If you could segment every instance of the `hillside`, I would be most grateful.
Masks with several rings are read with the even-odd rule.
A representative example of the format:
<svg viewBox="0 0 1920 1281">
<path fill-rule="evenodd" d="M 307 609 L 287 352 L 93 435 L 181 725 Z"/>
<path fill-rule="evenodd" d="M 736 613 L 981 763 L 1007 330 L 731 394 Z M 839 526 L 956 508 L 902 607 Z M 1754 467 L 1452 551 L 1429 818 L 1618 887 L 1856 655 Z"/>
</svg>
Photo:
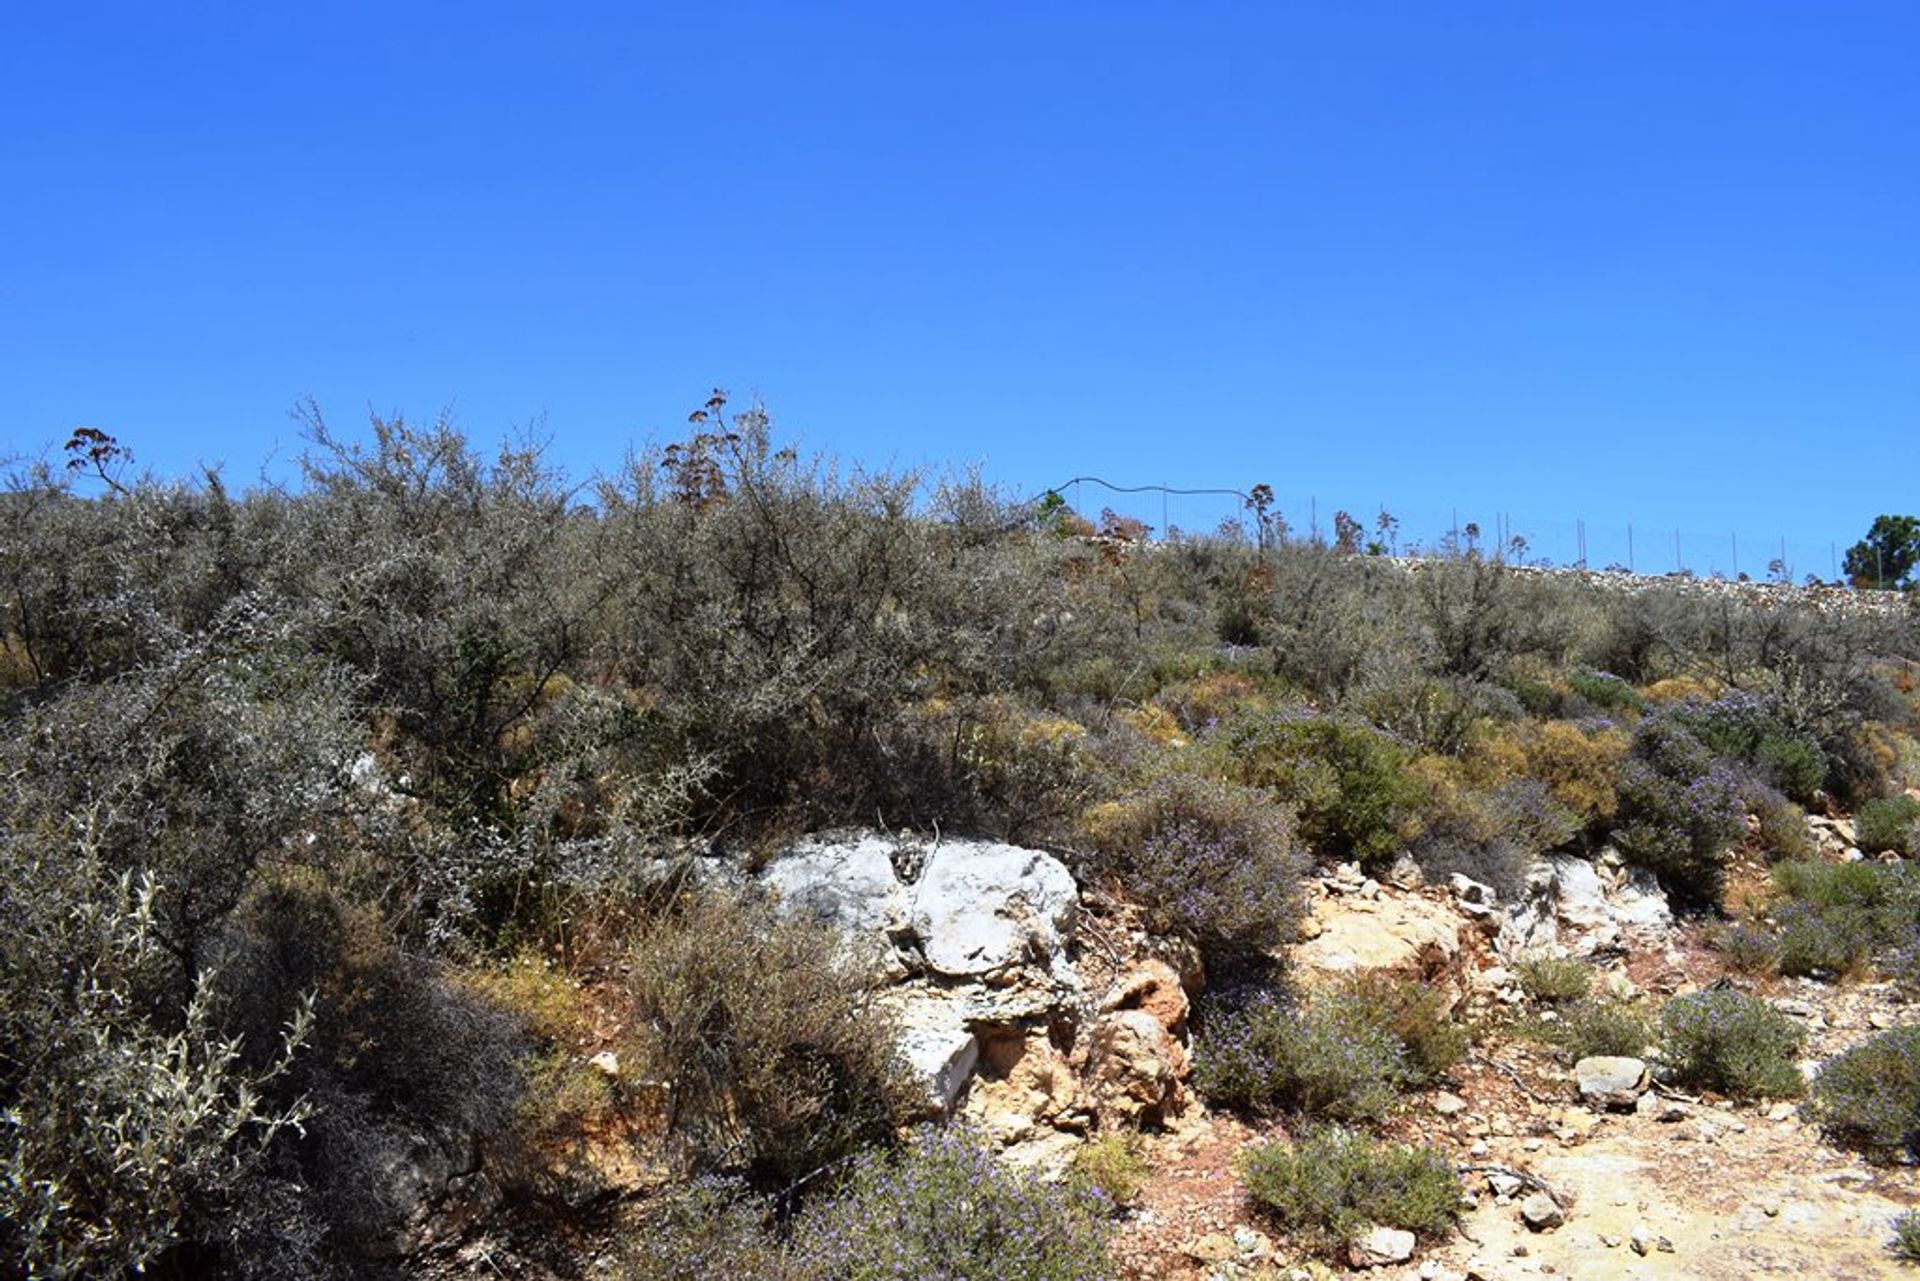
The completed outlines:
<svg viewBox="0 0 1920 1281">
<path fill-rule="evenodd" d="M 1119 515 L 1091 538 L 1071 512 L 1012 500 L 975 480 L 864 472 L 782 449 L 763 413 L 712 400 L 686 437 L 583 485 L 524 448 L 484 454 L 448 423 L 381 422 L 359 443 L 313 419 L 299 483 L 236 494 L 213 473 L 189 481 L 16 466 L 0 499 L 5 899 L 0 915 L 0 1275 L 183 1277 L 1283 1277 L 1358 1270 L 1403 1277 L 1894 1275 L 1896 1223 L 1920 1257 L 1920 1020 L 1920 612 L 1913 594 L 1533 570 L 1469 550 L 1412 563 L 1287 540 L 1145 540 Z"/>
</svg>

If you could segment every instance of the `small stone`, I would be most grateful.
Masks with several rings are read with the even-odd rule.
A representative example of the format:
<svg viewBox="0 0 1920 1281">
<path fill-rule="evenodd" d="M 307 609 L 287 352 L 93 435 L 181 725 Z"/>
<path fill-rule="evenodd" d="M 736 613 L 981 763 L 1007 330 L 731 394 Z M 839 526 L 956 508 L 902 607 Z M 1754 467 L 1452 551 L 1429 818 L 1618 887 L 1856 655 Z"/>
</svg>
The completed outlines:
<svg viewBox="0 0 1920 1281">
<path fill-rule="evenodd" d="M 1641 1059 L 1622 1056 L 1593 1056 L 1579 1060 L 1574 1071 L 1581 1098 L 1597 1106 L 1609 1108 L 1632 1109 L 1649 1086 L 1648 1065 Z"/>
<path fill-rule="evenodd" d="M 1653 1247 L 1653 1234 L 1644 1225 L 1636 1224 L 1630 1233 L 1629 1244 L 1634 1253 L 1641 1256 L 1647 1255 Z"/>
<path fill-rule="evenodd" d="M 606 1050 L 595 1054 L 588 1061 L 589 1065 L 598 1071 L 609 1077 L 618 1077 L 620 1073 L 620 1065 L 617 1053 L 611 1050 Z"/>
<path fill-rule="evenodd" d="M 1467 1102 L 1456 1094 L 1443 1091 L 1435 1096 L 1431 1102 L 1432 1111 L 1443 1117 L 1451 1117 L 1467 1109 Z"/>
<path fill-rule="evenodd" d="M 1449 888 L 1459 902 L 1480 905 L 1491 905 L 1497 903 L 1498 897 L 1492 887 L 1472 879 L 1460 873 L 1453 873 L 1449 878 Z"/>
<path fill-rule="evenodd" d="M 1522 1202 L 1520 1212 L 1523 1221 L 1529 1229 L 1538 1232 L 1547 1231 L 1561 1226 L 1565 1221 L 1564 1214 L 1556 1202 L 1544 1192 L 1535 1192 Z"/>
<path fill-rule="evenodd" d="M 1793 1104 L 1785 1102 L 1777 1102 L 1769 1108 L 1766 1116 L 1769 1121 L 1780 1122 L 1794 1119 L 1797 1110 Z"/>
<path fill-rule="evenodd" d="M 1188 1256 L 1202 1263 L 1217 1264 L 1233 1258 L 1240 1252 L 1233 1238 L 1222 1232 L 1213 1232 L 1202 1236 L 1188 1243 L 1183 1249 Z"/>
<path fill-rule="evenodd" d="M 1643 1116 L 1649 1116 L 1656 1121 L 1670 1124 L 1685 1120 L 1691 1113 L 1691 1107 L 1677 1100 L 1659 1098 L 1658 1096 L 1648 1093 L 1641 1096 L 1635 1106 L 1636 1112 Z"/>
<path fill-rule="evenodd" d="M 1368 1268 L 1402 1263 L 1410 1259 L 1415 1249 L 1416 1239 L 1412 1232 L 1377 1225 L 1350 1245 L 1349 1262 L 1356 1268 Z"/>
<path fill-rule="evenodd" d="M 1498 1172 L 1488 1174 L 1487 1181 L 1489 1188 L 1495 1195 L 1510 1197 L 1516 1194 L 1523 1185 L 1522 1180 L 1510 1174 Z"/>
<path fill-rule="evenodd" d="M 1600 1233 L 1598 1238 L 1606 1249 L 1617 1249 L 1622 1243 L 1622 1238 L 1615 1234 L 1609 1233 Z"/>
<path fill-rule="evenodd" d="M 1602 984 L 1607 994 L 1620 1001 L 1631 1001 L 1641 995 L 1641 990 L 1625 972 L 1615 971 L 1602 976 Z"/>
</svg>

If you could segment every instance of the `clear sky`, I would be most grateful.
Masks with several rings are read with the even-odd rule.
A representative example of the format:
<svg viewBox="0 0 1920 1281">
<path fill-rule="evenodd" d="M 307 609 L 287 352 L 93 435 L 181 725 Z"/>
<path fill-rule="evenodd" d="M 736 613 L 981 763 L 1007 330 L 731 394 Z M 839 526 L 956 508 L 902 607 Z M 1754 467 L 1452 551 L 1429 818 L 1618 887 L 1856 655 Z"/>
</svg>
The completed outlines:
<svg viewBox="0 0 1920 1281">
<path fill-rule="evenodd" d="M 1728 3 L 920 4 L 14 5 L 0 28 L 0 445 L 38 451 L 83 423 L 113 432 L 162 473 L 220 460 L 235 481 L 286 465 L 302 444 L 286 409 L 307 394 L 349 428 L 373 409 L 429 416 L 446 404 L 482 440 L 542 419 L 557 456 L 577 472 L 615 463 L 630 440 L 670 436 L 712 385 L 761 396 L 803 445 L 871 465 L 973 461 L 1022 490 L 1090 471 L 1119 481 L 1274 486 L 1290 518 L 1387 505 L 1416 523 L 1510 511 L 1518 528 L 1637 529 L 1646 548 L 1737 534 L 1750 548 L 1785 538 L 1801 561 L 1857 537 L 1877 512 L 1920 510 L 1920 4 L 1820 0 Z"/>
</svg>

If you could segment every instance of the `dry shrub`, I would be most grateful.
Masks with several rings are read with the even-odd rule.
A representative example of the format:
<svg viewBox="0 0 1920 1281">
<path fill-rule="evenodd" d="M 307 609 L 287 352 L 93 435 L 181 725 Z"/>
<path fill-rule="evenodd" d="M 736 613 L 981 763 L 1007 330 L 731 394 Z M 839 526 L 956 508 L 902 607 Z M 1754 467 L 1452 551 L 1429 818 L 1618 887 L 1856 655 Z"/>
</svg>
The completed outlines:
<svg viewBox="0 0 1920 1281">
<path fill-rule="evenodd" d="M 1708 701 L 1717 696 L 1724 687 L 1718 682 L 1687 676 L 1675 676 L 1654 682 L 1643 691 L 1648 701 L 1663 704 L 1675 704 Z"/>
<path fill-rule="evenodd" d="M 1768 790 L 1762 790 L 1753 799 L 1759 826 L 1754 836 L 1770 862 L 1804 860 L 1817 857 L 1818 847 L 1807 827 L 1805 813 L 1800 807 Z"/>
<path fill-rule="evenodd" d="M 1466 755 L 1470 775 L 1484 786 L 1516 778 L 1532 778 L 1546 785 L 1555 801 L 1587 824 L 1609 820 L 1618 809 L 1618 772 L 1632 741 L 1625 731 L 1606 723 L 1580 724 L 1569 720 L 1507 724 L 1477 735 Z"/>
<path fill-rule="evenodd" d="M 638 1018 L 651 1028 L 647 1075 L 670 1083 L 670 1125 L 695 1168 L 742 1174 L 758 1185 L 775 1190 L 868 1144 L 886 1142 L 912 1102 L 895 1046 L 894 1025 L 880 1001 L 883 982 L 863 958 L 830 929 L 808 920 L 782 918 L 764 902 L 717 891 L 695 893 L 644 928 L 631 953 L 629 980 Z"/>
<path fill-rule="evenodd" d="M 302 1142 L 285 1147 L 281 1172 L 301 1184 L 304 1216 L 322 1231 L 326 1252 L 346 1261 L 383 1257 L 418 1206 L 412 1171 L 482 1165 L 490 1176 L 511 1179 L 517 1167 L 514 1120 L 525 1090 L 530 1044 L 520 1019 L 452 978 L 440 964 L 402 949 L 373 911 L 340 898 L 317 874 L 291 873 L 264 881 L 252 890 L 229 926 L 221 967 L 229 1021 L 249 1048 L 266 1045 L 290 1005 L 310 993 L 313 1011 L 312 1042 L 277 1085 L 274 1097 L 303 1098 L 314 1108 Z"/>
<path fill-rule="evenodd" d="M 1241 673 L 1228 671 L 1208 674 L 1167 686 L 1157 695 L 1156 702 L 1172 714 L 1180 726 L 1190 734 L 1204 733 L 1215 725 L 1236 715 L 1255 713 L 1270 709 L 1270 703 L 1253 680 Z"/>
<path fill-rule="evenodd" d="M 1566 843 L 1579 831 L 1579 821 L 1535 778 L 1517 777 L 1478 787 L 1467 781 L 1477 772 L 1455 758 L 1428 756 L 1416 761 L 1410 769 L 1426 783 L 1427 800 L 1422 821 L 1422 835 L 1411 852 L 1429 879 L 1440 881 L 1457 872 L 1492 887 L 1504 898 L 1519 892 L 1528 866 L 1543 853 Z"/>
</svg>

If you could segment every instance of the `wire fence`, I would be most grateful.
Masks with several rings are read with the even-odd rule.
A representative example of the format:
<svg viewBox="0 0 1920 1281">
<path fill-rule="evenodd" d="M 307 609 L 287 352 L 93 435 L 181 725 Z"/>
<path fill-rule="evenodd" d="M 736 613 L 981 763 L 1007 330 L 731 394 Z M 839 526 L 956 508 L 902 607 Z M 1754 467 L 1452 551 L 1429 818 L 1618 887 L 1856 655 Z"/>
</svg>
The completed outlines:
<svg viewBox="0 0 1920 1281">
<path fill-rule="evenodd" d="M 1531 566 L 1620 571 L 1647 576 L 1679 574 L 1699 577 L 1784 582 L 1843 582 L 1844 547 L 1836 540 L 1818 542 L 1757 529 L 1712 531 L 1615 518 L 1555 517 L 1493 509 L 1410 507 L 1379 502 L 1362 505 L 1329 503 L 1312 494 L 1271 495 L 1267 505 L 1270 533 L 1275 540 L 1330 545 L 1344 541 L 1356 551 L 1418 558 L 1473 552 Z M 1250 492 L 1229 488 L 1117 485 L 1097 477 L 1080 476 L 1050 490 L 1097 528 L 1107 510 L 1146 523 L 1157 541 L 1225 532 L 1254 541 L 1262 535 Z"/>
</svg>

